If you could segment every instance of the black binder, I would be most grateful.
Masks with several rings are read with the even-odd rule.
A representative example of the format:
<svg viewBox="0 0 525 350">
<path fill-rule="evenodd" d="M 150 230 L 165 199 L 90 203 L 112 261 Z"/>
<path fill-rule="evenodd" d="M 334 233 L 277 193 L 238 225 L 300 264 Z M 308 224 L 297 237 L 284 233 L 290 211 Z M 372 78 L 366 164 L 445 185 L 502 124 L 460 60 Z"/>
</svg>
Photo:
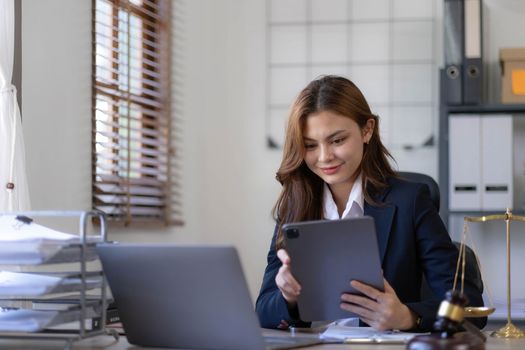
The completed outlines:
<svg viewBox="0 0 525 350">
<path fill-rule="evenodd" d="M 464 38 L 463 75 L 463 104 L 481 104 L 482 100 L 482 41 L 481 37 L 482 33 L 481 29 L 482 25 L 481 8 L 481 0 L 464 0 Z"/>
<path fill-rule="evenodd" d="M 444 83 L 445 90 L 444 103 L 448 105 L 459 105 L 463 104 L 463 65 L 464 43 L 464 4 L 463 0 L 445 0 L 444 5 L 444 42 L 445 64 Z"/>
</svg>

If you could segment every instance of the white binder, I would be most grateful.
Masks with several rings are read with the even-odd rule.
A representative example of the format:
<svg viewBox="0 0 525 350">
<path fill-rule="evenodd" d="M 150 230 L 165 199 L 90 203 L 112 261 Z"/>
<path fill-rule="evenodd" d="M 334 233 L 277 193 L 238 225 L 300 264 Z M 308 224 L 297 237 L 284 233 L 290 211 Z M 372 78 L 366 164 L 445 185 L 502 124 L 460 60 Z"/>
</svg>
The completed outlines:
<svg viewBox="0 0 525 350">
<path fill-rule="evenodd" d="M 481 207 L 481 154 L 480 150 L 481 140 L 481 123 L 479 115 L 465 114 L 467 115 L 453 114 L 449 120 L 449 206 L 450 210 L 480 211 Z"/>
<path fill-rule="evenodd" d="M 482 119 L 481 123 L 482 137 L 482 145 L 481 149 L 482 155 L 482 175 L 481 210 L 495 210 L 503 212 L 507 208 L 512 208 L 513 202 L 513 146 L 512 115 L 485 115 Z"/>
</svg>

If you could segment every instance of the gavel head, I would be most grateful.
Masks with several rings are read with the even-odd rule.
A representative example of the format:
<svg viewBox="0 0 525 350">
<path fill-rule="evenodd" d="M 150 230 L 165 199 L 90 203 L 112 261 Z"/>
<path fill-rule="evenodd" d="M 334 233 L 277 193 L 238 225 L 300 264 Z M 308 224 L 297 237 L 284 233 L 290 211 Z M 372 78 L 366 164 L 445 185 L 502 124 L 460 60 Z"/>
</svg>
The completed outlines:
<svg viewBox="0 0 525 350">
<path fill-rule="evenodd" d="M 441 338 L 448 338 L 459 331 L 464 318 L 464 307 L 468 304 L 468 299 L 461 293 L 454 290 L 446 292 L 445 300 L 442 301 L 439 308 L 436 320 L 434 324 L 434 331 L 441 333 Z"/>
</svg>

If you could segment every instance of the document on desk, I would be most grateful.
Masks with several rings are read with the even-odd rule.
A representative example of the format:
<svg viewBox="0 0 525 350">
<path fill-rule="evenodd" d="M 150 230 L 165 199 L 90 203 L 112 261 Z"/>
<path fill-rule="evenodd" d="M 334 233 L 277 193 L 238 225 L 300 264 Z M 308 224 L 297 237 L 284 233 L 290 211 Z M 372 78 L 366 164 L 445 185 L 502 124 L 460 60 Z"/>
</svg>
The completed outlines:
<svg viewBox="0 0 525 350">
<path fill-rule="evenodd" d="M 37 224 L 31 221 L 33 220 L 22 216 L 6 215 L 0 215 L 0 242 L 50 242 L 54 243 L 59 242 L 73 242 L 79 240 L 79 236 L 65 233 Z"/>
<path fill-rule="evenodd" d="M 81 309 L 59 311 L 55 310 L 8 309 L 0 311 L 0 337 L 2 332 L 36 332 L 56 326 L 65 329 L 78 329 Z M 87 318 L 100 317 L 99 313 L 92 308 L 86 308 L 86 314 Z"/>
<path fill-rule="evenodd" d="M 337 324 L 333 324 L 328 327 L 326 331 L 321 334 L 321 339 L 328 341 L 339 341 L 343 343 L 373 343 L 396 344 L 403 344 L 409 341 L 413 337 L 422 333 L 412 333 L 396 331 L 377 331 L 370 327 L 350 327 Z"/>
<path fill-rule="evenodd" d="M 0 332 L 35 332 L 43 329 L 52 323 L 53 319 L 59 315 L 58 311 L 49 312 L 29 310 L 21 310 L 9 310 L 0 312 Z"/>
<path fill-rule="evenodd" d="M 59 274 L 49 275 L 34 273 L 24 273 L 5 271 L 0 271 L 0 297 L 4 298 L 17 297 L 35 297 L 44 295 L 50 293 L 61 293 L 78 291 L 83 288 L 82 279 L 77 275 Z M 102 281 L 99 275 L 85 279 L 86 288 L 95 288 L 100 287 Z"/>
<path fill-rule="evenodd" d="M 57 255 L 57 253 L 63 250 L 67 253 L 68 247 L 81 244 L 81 238 L 77 235 L 64 233 L 35 223 L 29 218 L 11 215 L 0 215 L 0 264 L 38 264 L 47 261 Z M 98 241 L 98 237 L 88 237 L 88 241 Z"/>
</svg>

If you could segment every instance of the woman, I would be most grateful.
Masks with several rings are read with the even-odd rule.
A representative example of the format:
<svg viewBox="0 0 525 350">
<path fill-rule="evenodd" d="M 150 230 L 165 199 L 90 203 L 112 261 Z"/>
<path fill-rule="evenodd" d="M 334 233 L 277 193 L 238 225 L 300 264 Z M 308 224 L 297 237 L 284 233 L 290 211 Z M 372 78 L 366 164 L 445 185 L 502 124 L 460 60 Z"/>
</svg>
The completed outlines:
<svg viewBox="0 0 525 350">
<path fill-rule="evenodd" d="M 268 328 L 284 328 L 293 324 L 301 324 L 297 301 L 302 288 L 293 276 L 293 263 L 284 248 L 282 224 L 310 220 L 347 218 L 365 215 L 372 216 L 375 221 L 384 278 L 384 292 L 356 281 L 351 281 L 351 286 L 365 295 L 345 294 L 341 295 L 341 308 L 358 315 L 362 321 L 379 330 L 393 329 L 427 331 L 431 329 L 440 303 L 446 292 L 452 288 L 458 253 L 429 197 L 428 189 L 425 185 L 403 181 L 397 177 L 389 162 L 390 154 L 381 142 L 377 116 L 372 114 L 364 96 L 352 82 L 342 77 L 325 76 L 310 83 L 297 97 L 290 114 L 281 164 L 276 177 L 283 187 L 272 213 L 277 223 L 268 257 L 268 262 L 256 307 L 262 326 Z M 483 305 L 481 291 L 467 281 L 464 289 L 471 305 Z M 436 298 L 421 301 L 420 293 L 423 274 Z M 485 325 L 487 319 L 476 319 L 479 328 Z"/>
</svg>

